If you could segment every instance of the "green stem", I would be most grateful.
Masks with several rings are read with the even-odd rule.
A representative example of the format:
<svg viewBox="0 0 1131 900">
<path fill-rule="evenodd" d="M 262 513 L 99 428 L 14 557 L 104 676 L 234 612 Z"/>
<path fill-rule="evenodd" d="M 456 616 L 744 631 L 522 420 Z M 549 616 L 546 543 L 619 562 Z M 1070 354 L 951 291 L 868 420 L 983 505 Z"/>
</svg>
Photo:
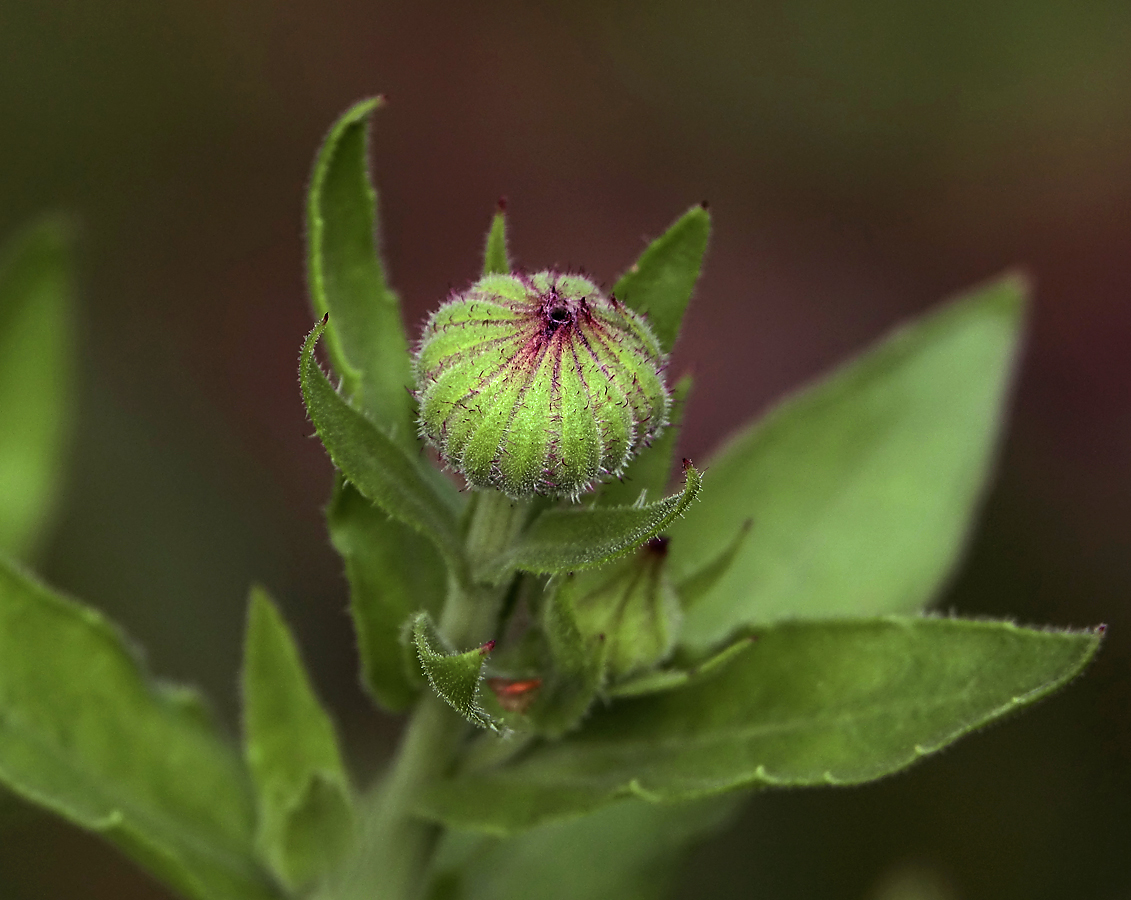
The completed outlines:
<svg viewBox="0 0 1131 900">
<path fill-rule="evenodd" d="M 327 892 L 335 900 L 416 900 L 424 888 L 424 876 L 442 829 L 413 815 L 412 804 L 425 785 L 449 772 L 462 746 L 469 724 L 437 696 L 429 692 L 421 697 L 412 714 L 393 763 L 372 798 L 370 814 L 353 865 Z M 483 644 L 492 637 L 505 587 L 463 583 L 452 577 L 439 624 L 440 631 L 460 650 Z M 473 568 L 493 558 L 510 544 L 526 519 L 527 507 L 494 491 L 477 495 L 468 530 L 465 551 Z"/>
</svg>

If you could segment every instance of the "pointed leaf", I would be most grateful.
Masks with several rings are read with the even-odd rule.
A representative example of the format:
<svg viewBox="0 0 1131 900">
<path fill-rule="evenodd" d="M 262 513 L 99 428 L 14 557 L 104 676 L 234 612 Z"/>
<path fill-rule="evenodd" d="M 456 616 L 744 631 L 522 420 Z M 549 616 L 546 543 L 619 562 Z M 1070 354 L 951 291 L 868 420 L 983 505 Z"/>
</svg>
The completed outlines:
<svg viewBox="0 0 1131 900">
<path fill-rule="evenodd" d="M 405 710 L 418 694 L 419 682 L 409 677 L 409 664 L 415 667 L 415 653 L 404 645 L 404 626 L 413 613 L 422 609 L 438 614 L 446 590 L 444 565 L 432 545 L 410 529 L 387 516 L 339 477 L 326 515 L 332 543 L 345 562 L 350 591 L 350 612 L 357 636 L 362 683 L 369 694 L 384 708 L 396 712 Z"/>
<path fill-rule="evenodd" d="M 280 896 L 255 860 L 252 831 L 254 816 L 250 786 L 235 750 L 218 737 L 189 691 L 156 686 L 145 675 L 119 632 L 95 611 L 60 596 L 4 563 L 0 563 L 0 781 L 20 796 L 106 838 L 186 896 L 204 900 L 269 900 Z"/>
<path fill-rule="evenodd" d="M 307 337 L 300 358 L 300 381 L 305 403 L 318 435 L 336 467 L 366 497 L 395 519 L 419 531 L 432 541 L 450 566 L 460 571 L 464 566 L 457 525 L 458 509 L 450 493 L 443 491 L 437 482 L 425 474 L 419 461 L 406 453 L 336 392 L 314 359 L 314 348 L 326 325 L 323 319 Z"/>
<path fill-rule="evenodd" d="M 628 553 L 666 528 L 683 513 L 698 495 L 702 480 L 700 473 L 685 459 L 685 484 L 682 492 L 644 506 L 594 507 L 572 507 L 551 509 L 541 514 L 511 548 L 489 567 L 487 576 L 500 580 L 515 570 L 549 574 L 559 574 L 598 566 Z"/>
<path fill-rule="evenodd" d="M 508 249 L 506 225 L 506 207 L 504 199 L 500 201 L 489 232 L 485 248 L 483 274 L 488 275 L 495 274 L 508 275 L 511 271 Z"/>
<path fill-rule="evenodd" d="M 678 336 L 682 319 L 699 275 L 710 232 L 710 216 L 705 206 L 695 206 L 684 214 L 659 238 L 648 247 L 639 259 L 618 281 L 613 290 L 613 295 L 635 311 L 645 314 L 654 333 L 666 352 L 670 352 Z"/>
<path fill-rule="evenodd" d="M 412 619 L 412 635 L 421 667 L 434 691 L 454 709 L 475 725 L 498 732 L 504 732 L 504 726 L 488 714 L 482 707 L 479 697 L 483 668 L 493 643 L 461 653 L 451 648 L 437 630 L 429 614 L 421 611 Z"/>
<path fill-rule="evenodd" d="M 756 535 L 744 543 L 729 570 L 687 616 L 683 640 L 702 645 L 719 640 L 740 625 L 794 617 L 855 616 L 917 611 L 932 599 L 959 556 L 985 481 L 1000 429 L 1004 401 L 1016 353 L 1025 287 L 1014 277 L 987 286 L 901 330 L 825 380 L 794 397 L 728 443 L 710 465 L 712 492 L 671 529 L 673 567 L 678 581 L 703 566 L 749 517 L 756 523 Z"/>
<path fill-rule="evenodd" d="M 895 772 L 993 720 L 1021 708 L 1067 682 L 1089 661 L 1100 641 L 1100 632 L 1045 632 L 1002 623 L 941 619 L 894 618 L 879 620 L 783 623 L 760 630 L 757 643 L 714 676 L 680 689 L 616 703 L 594 712 L 579 731 L 559 742 L 534 748 L 509 765 L 437 783 L 423 798 L 421 812 L 453 826 L 501 833 L 594 809 L 621 797 L 635 795 L 657 802 L 688 799 L 748 786 L 796 786 L 858 784 Z"/>
<path fill-rule="evenodd" d="M 60 220 L 44 219 L 25 230 L 4 248 L 0 261 L 0 439 L 0 553 L 22 558 L 31 554 L 42 537 L 57 497 L 62 472 L 74 392 L 74 287 L 71 269 L 70 231 Z"/>
<path fill-rule="evenodd" d="M 650 498 L 662 496 L 671 480 L 674 455 L 680 434 L 683 414 L 692 385 L 692 376 L 683 376 L 672 389 L 672 405 L 669 424 L 651 446 L 643 450 L 629 464 L 622 476 L 603 485 L 598 496 L 597 504 L 609 506 L 638 504 L 642 495 L 646 503 Z"/>
<path fill-rule="evenodd" d="M 609 697 L 620 698 L 643 696 L 685 686 L 701 679 L 715 675 L 740 655 L 750 649 L 756 640 L 751 636 L 741 636 L 720 648 L 698 656 L 692 654 L 690 658 L 677 658 L 666 668 L 654 670 L 615 685 L 606 692 Z"/>
<path fill-rule="evenodd" d="M 438 872 L 431 900 L 605 900 L 658 900 L 669 895 L 688 845 L 723 826 L 737 805 L 731 800 L 710 799 L 662 807 L 637 800 L 621 802 L 580 818 L 552 823 L 503 839 L 455 831 L 445 833 L 433 868 Z"/>
<path fill-rule="evenodd" d="M 342 380 L 344 391 L 402 446 L 416 448 L 416 435 L 409 391 L 413 381 L 398 297 L 388 285 L 377 249 L 377 196 L 368 176 L 368 125 L 370 115 L 384 103 L 381 97 L 361 101 L 346 112 L 332 128 L 315 162 L 308 199 L 308 277 L 312 306 L 318 318 L 330 313 L 327 343 L 333 365 Z"/>
<path fill-rule="evenodd" d="M 748 518 L 740 527 L 734 537 L 718 556 L 708 562 L 697 571 L 686 577 L 678 584 L 677 588 L 684 610 L 689 609 L 710 593 L 721 579 L 729 572 L 746 540 L 753 522 Z"/>
<path fill-rule="evenodd" d="M 354 816 L 350 788 L 333 725 L 314 692 L 289 629 L 264 589 L 256 587 L 251 592 L 242 681 L 245 754 L 256 786 L 258 813 L 257 843 L 261 853 L 281 879 L 292 887 L 302 887 L 328 870 L 349 848 L 353 838 Z"/>
</svg>

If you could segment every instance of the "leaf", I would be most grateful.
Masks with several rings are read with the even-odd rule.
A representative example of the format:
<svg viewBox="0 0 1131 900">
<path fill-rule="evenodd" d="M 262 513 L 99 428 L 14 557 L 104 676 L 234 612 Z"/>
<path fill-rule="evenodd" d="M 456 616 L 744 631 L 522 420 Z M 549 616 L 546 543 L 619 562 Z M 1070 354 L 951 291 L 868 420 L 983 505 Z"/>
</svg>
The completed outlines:
<svg viewBox="0 0 1131 900">
<path fill-rule="evenodd" d="M 654 334 L 667 353 L 671 351 L 678 336 L 682 319 L 699 275 L 710 232 L 710 217 L 705 205 L 693 207 L 681 217 L 658 239 L 651 243 L 636 263 L 617 281 L 612 295 L 637 312 L 645 314 Z"/>
<path fill-rule="evenodd" d="M 587 639 L 579 627 L 572 578 L 566 577 L 550 593 L 543 608 L 542 628 L 549 651 L 551 671 L 529 714 L 539 733 L 556 738 L 574 729 L 587 712 L 603 686 L 605 675 L 606 646 L 602 639 Z"/>
<path fill-rule="evenodd" d="M 645 501 L 650 496 L 660 496 L 666 490 L 671 479 L 673 459 L 681 428 L 683 414 L 692 384 L 691 376 L 683 376 L 672 389 L 672 408 L 669 424 L 651 446 L 643 450 L 630 463 L 620 478 L 606 483 L 600 489 L 597 500 L 598 505 L 632 505 L 637 503 L 643 494 Z"/>
<path fill-rule="evenodd" d="M 615 685 L 606 692 L 608 696 L 615 698 L 635 697 L 670 690 L 716 674 L 752 646 L 755 638 L 745 635 L 727 643 L 720 649 L 713 650 L 701 655 L 693 655 L 688 659 L 681 659 L 677 651 L 677 657 L 669 667 L 651 671 Z"/>
<path fill-rule="evenodd" d="M 1004 402 L 1016 353 L 1026 286 L 1016 277 L 992 283 L 898 331 L 857 360 L 789 400 L 728 443 L 709 464 L 712 491 L 671 529 L 673 571 L 678 582 L 711 560 L 749 517 L 756 523 L 756 534 L 742 546 L 729 570 L 688 614 L 683 639 L 700 646 L 719 640 L 739 626 L 794 617 L 818 618 L 918 611 L 933 598 L 962 551 L 973 512 L 981 496 L 1000 429 Z"/>
<path fill-rule="evenodd" d="M 264 589 L 256 587 L 251 591 L 242 680 L 245 754 L 256 786 L 258 813 L 257 844 L 262 855 L 285 884 L 300 888 L 323 874 L 350 849 L 355 822 L 350 788 L 333 725 L 313 690 L 290 631 Z"/>
<path fill-rule="evenodd" d="M 661 807 L 634 799 L 617 803 L 584 817 L 547 824 L 504 839 L 449 830 L 443 837 L 434 866 L 436 887 L 447 886 L 449 894 L 433 889 L 431 900 L 527 900 L 532 897 L 541 900 L 656 900 L 669 894 L 689 844 L 722 827 L 734 810 L 735 802 L 715 799 Z"/>
<path fill-rule="evenodd" d="M 702 480 L 701 474 L 685 460 L 685 484 L 682 492 L 643 506 L 553 508 L 543 512 L 511 547 L 487 567 L 487 577 L 500 581 L 515 570 L 546 574 L 560 574 L 601 565 L 628 553 L 666 528 L 683 513 L 698 495 Z"/>
<path fill-rule="evenodd" d="M 71 230 L 59 219 L 43 219 L 24 230 L 5 246 L 0 263 L 0 443 L 0 553 L 23 558 L 33 553 L 44 533 L 58 495 L 72 413 L 74 386 L 74 287 L 71 266 Z"/>
<path fill-rule="evenodd" d="M 314 359 L 314 348 L 326 325 L 324 320 L 307 336 L 300 357 L 300 382 L 305 403 L 318 435 L 335 465 L 360 493 L 395 519 L 419 531 L 431 540 L 452 568 L 459 572 L 465 567 L 457 523 L 458 510 L 450 494 L 443 492 L 438 483 L 425 475 L 417 459 L 408 455 L 336 392 Z"/>
<path fill-rule="evenodd" d="M 967 733 L 1040 698 L 1075 676 L 1099 647 L 1100 632 L 1046 632 L 993 622 L 892 617 L 878 620 L 781 623 L 759 631 L 757 643 L 714 676 L 678 689 L 613 704 L 593 713 L 579 731 L 557 743 L 539 745 L 508 766 L 438 782 L 424 796 L 419 812 L 453 826 L 503 834 L 594 809 L 632 794 L 655 802 L 683 800 L 753 786 L 788 787 L 859 784 L 896 772 Z"/>
<path fill-rule="evenodd" d="M 746 540 L 753 522 L 748 518 L 740 527 L 730 542 L 715 559 L 709 561 L 697 571 L 686 577 L 676 586 L 684 609 L 689 609 L 710 593 L 717 584 L 729 571 Z"/>
<path fill-rule="evenodd" d="M 501 198 L 489 232 L 485 248 L 483 274 L 488 275 L 495 274 L 508 275 L 511 271 L 507 244 L 506 221 L 506 203 Z"/>
<path fill-rule="evenodd" d="M 413 451 L 417 445 L 410 393 L 413 382 L 399 300 L 389 286 L 376 248 L 377 196 L 368 176 L 368 125 L 370 115 L 384 103 L 380 96 L 355 104 L 335 123 L 318 155 L 312 175 L 307 208 L 308 254 L 308 279 L 313 309 L 318 318 L 331 314 L 326 340 L 334 369 L 342 379 L 344 391 L 398 443 Z"/>
<path fill-rule="evenodd" d="M 269 900 L 280 896 L 255 860 L 252 835 L 254 816 L 250 786 L 237 754 L 204 719 L 198 699 L 188 700 L 189 692 L 150 683 L 118 631 L 96 612 L 62 597 L 0 562 L 0 781 L 20 796 L 106 838 L 184 895 L 202 900 Z"/>
<path fill-rule="evenodd" d="M 501 733 L 505 731 L 504 726 L 485 711 L 479 701 L 479 694 L 483 668 L 494 642 L 460 653 L 451 648 L 437 630 L 428 612 L 420 612 L 412 619 L 412 637 L 421 667 L 434 691 L 454 709 L 475 725 Z"/>
<path fill-rule="evenodd" d="M 419 683 L 409 677 L 409 665 L 416 666 L 415 653 L 404 645 L 404 627 L 411 614 L 422 609 L 438 614 L 444 596 L 445 576 L 443 564 L 432 545 L 406 526 L 394 521 L 339 477 L 326 515 L 332 543 L 345 562 L 350 591 L 350 611 L 357 637 L 363 687 L 382 707 L 394 712 L 405 711 L 417 695 Z"/>
</svg>

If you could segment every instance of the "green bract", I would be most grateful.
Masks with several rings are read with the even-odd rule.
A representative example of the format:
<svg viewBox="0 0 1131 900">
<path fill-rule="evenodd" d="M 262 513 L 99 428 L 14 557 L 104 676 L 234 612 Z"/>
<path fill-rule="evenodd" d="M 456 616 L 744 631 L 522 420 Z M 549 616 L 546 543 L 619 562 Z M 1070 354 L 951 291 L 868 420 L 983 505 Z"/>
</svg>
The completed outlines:
<svg viewBox="0 0 1131 900">
<path fill-rule="evenodd" d="M 584 277 L 548 271 L 529 275 L 487 275 L 433 313 L 425 328 L 415 358 L 421 434 L 439 450 L 446 463 L 475 486 L 496 488 L 515 498 L 534 494 L 577 497 L 602 477 L 619 475 L 638 450 L 647 446 L 665 425 L 671 400 L 661 374 L 667 357 L 643 317 L 604 293 Z"/>
</svg>

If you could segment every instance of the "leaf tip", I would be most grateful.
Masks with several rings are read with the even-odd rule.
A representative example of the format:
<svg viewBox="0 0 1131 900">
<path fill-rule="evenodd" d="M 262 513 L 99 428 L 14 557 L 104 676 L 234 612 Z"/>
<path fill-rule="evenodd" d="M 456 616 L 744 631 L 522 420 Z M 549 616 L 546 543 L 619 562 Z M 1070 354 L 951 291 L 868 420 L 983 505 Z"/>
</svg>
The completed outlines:
<svg viewBox="0 0 1131 900">
<path fill-rule="evenodd" d="M 498 197 L 497 206 L 497 212 L 500 214 L 505 214 L 507 210 L 508 199 L 505 195 Z"/>
</svg>

